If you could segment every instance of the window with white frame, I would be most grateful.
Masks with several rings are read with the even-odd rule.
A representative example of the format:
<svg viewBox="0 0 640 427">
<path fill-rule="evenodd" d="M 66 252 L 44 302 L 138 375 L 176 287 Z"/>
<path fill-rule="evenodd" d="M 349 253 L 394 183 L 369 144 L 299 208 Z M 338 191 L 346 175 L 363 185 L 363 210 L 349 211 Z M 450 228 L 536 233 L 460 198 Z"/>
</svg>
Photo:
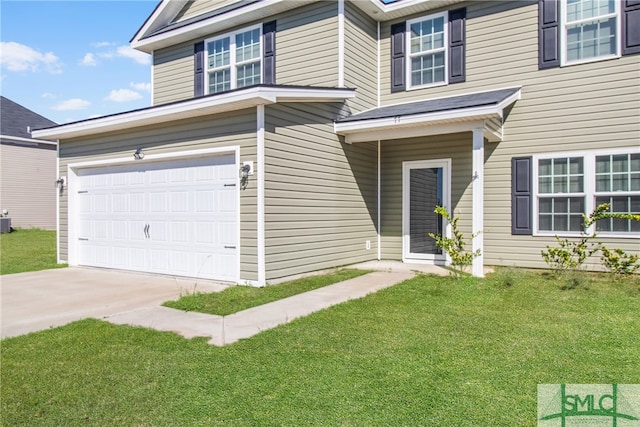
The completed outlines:
<svg viewBox="0 0 640 427">
<path fill-rule="evenodd" d="M 407 39 L 409 56 L 408 61 L 410 65 L 407 69 L 410 88 L 420 87 L 447 83 L 447 14 L 443 13 L 407 22 L 409 35 Z"/>
<path fill-rule="evenodd" d="M 619 19 L 618 15 L 619 1 L 613 0 L 567 0 L 563 2 L 564 10 L 564 29 L 563 33 L 564 39 L 565 63 L 581 62 L 603 58 L 618 56 L 619 35 Z"/>
<path fill-rule="evenodd" d="M 261 35 L 260 27 L 255 27 L 207 40 L 205 44 L 206 48 L 207 87 L 210 94 L 253 85 L 261 83 Z"/>
<path fill-rule="evenodd" d="M 640 214 L 640 152 L 622 152 L 610 154 L 599 152 L 536 156 L 534 165 L 536 198 L 535 209 L 537 221 L 537 232 L 543 234 L 579 234 L 583 229 L 583 214 L 590 214 L 599 204 L 610 203 L 610 212 L 625 214 Z M 618 218 L 611 218 L 597 221 L 596 226 L 597 233 L 624 235 L 640 233 L 640 222 Z"/>
</svg>

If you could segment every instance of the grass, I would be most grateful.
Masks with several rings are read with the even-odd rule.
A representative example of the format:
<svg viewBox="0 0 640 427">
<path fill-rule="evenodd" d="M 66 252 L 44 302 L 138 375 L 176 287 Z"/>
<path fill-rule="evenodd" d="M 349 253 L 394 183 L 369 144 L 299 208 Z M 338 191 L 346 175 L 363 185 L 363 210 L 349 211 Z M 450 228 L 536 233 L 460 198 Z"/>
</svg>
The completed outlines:
<svg viewBox="0 0 640 427">
<path fill-rule="evenodd" d="M 38 229 L 15 229 L 10 233 L 0 234 L 0 274 L 8 274 L 31 271 L 35 271 L 56 268 L 66 267 L 66 264 L 58 264 L 56 254 L 56 235 L 55 231 L 51 231 Z"/>
<path fill-rule="evenodd" d="M 188 311 L 193 311 L 217 315 L 227 315 L 284 298 L 346 280 L 368 273 L 369 271 L 353 269 L 340 269 L 331 273 L 322 275 L 306 277 L 283 283 L 260 288 L 245 286 L 234 286 L 217 293 L 196 293 L 185 295 L 176 301 L 169 301 L 163 304 L 168 307 Z"/>
<path fill-rule="evenodd" d="M 537 384 L 637 383 L 640 373 L 640 355 L 637 345 L 640 335 L 640 283 L 637 278 L 612 282 L 605 276 L 590 276 L 579 286 L 567 287 L 565 282 L 546 275 L 509 271 L 485 279 L 420 276 L 358 300 L 349 301 L 223 348 L 207 345 L 204 339 L 186 340 L 174 334 L 92 320 L 79 321 L 66 326 L 2 341 L 1 400 L 2 425 L 125 426 L 225 425 L 240 426 L 390 426 L 537 426 Z"/>
</svg>

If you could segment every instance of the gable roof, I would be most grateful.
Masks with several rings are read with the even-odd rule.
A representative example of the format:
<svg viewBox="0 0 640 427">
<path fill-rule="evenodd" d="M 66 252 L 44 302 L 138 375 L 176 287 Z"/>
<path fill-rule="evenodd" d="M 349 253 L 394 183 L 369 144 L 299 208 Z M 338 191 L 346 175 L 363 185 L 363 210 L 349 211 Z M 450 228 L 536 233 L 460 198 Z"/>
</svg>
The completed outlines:
<svg viewBox="0 0 640 427">
<path fill-rule="evenodd" d="M 181 21 L 177 19 L 189 0 L 162 0 L 136 33 L 130 42 L 132 48 L 148 53 L 158 49 L 167 47 L 199 38 L 204 38 L 256 20 L 265 20 L 277 14 L 317 1 L 318 0 L 240 0 L 220 7 L 210 11 Z M 375 0 L 345 0 L 350 2 L 371 18 L 377 21 L 384 21 L 398 18 L 412 14 L 424 12 L 464 1 L 465 0 L 399 0 L 395 1 Z"/>
<path fill-rule="evenodd" d="M 29 129 L 33 129 L 58 125 L 57 123 L 38 114 L 3 96 L 0 96 L 0 136 L 2 139 L 23 140 L 34 140 Z"/>
</svg>

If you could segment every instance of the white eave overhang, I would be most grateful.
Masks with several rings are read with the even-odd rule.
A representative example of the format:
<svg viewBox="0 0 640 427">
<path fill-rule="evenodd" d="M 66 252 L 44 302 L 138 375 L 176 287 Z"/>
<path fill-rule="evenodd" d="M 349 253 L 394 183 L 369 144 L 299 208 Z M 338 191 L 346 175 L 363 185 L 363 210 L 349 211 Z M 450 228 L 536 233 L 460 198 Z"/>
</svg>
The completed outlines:
<svg viewBox="0 0 640 427">
<path fill-rule="evenodd" d="M 206 37 L 252 22 L 268 19 L 279 13 L 314 2 L 314 0 L 264 0 L 238 7 L 217 15 L 181 25 L 171 22 L 186 4 L 186 0 L 164 0 L 156 9 L 136 34 L 131 41 L 131 47 L 150 54 L 155 50 Z M 412 14 L 421 13 L 461 2 L 465 0 L 406 0 L 385 4 L 378 0 L 351 0 L 353 4 L 373 19 L 377 21 L 386 21 L 401 18 Z"/>
<path fill-rule="evenodd" d="M 504 110 L 521 97 L 521 90 L 517 90 L 515 93 L 494 104 L 424 113 L 398 115 L 389 117 L 338 122 L 333 123 L 335 133 L 344 136 L 346 143 L 367 142 L 382 140 L 388 140 L 472 131 L 480 127 L 484 128 L 485 139 L 494 142 L 502 141 L 503 129 Z"/>
<path fill-rule="evenodd" d="M 57 145 L 57 143 L 52 141 L 35 139 L 31 138 L 26 138 L 8 135 L 0 135 L 0 140 L 4 141 L 8 141 L 25 144 L 34 145 L 42 144 L 47 145 Z"/>
<path fill-rule="evenodd" d="M 254 107 L 258 105 L 266 105 L 284 102 L 339 102 L 355 97 L 355 89 L 263 86 L 257 86 L 248 88 L 154 107 L 106 116 L 62 125 L 55 127 L 31 131 L 32 135 L 37 138 L 54 141 L 129 129 L 131 128 L 151 125 Z"/>
</svg>

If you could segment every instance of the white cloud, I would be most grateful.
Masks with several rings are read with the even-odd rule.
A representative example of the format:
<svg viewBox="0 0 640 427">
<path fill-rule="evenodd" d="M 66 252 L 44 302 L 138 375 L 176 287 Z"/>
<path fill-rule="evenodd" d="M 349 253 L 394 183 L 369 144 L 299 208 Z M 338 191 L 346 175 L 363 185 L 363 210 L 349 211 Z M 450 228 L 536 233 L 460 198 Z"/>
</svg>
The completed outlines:
<svg viewBox="0 0 640 427">
<path fill-rule="evenodd" d="M 117 102 L 127 102 L 143 98 L 138 92 L 133 91 L 129 89 L 119 89 L 117 90 L 112 90 L 109 94 L 105 99 L 105 100 Z"/>
<path fill-rule="evenodd" d="M 95 57 L 92 53 L 87 53 L 79 63 L 82 65 L 87 66 L 96 66 L 97 64 Z"/>
<path fill-rule="evenodd" d="M 41 65 L 47 71 L 54 74 L 58 74 L 62 72 L 61 67 L 62 65 L 58 57 L 51 52 L 43 53 L 39 52 L 28 46 L 14 42 L 0 42 L 0 64 L 5 67 L 10 71 L 30 71 L 34 72 L 39 71 Z"/>
<path fill-rule="evenodd" d="M 94 42 L 96 43 L 92 43 L 92 47 L 93 46 L 97 48 L 105 47 L 113 45 L 113 43 L 109 42 Z"/>
<path fill-rule="evenodd" d="M 116 50 L 117 55 L 121 57 L 129 58 L 142 65 L 146 65 L 150 64 L 150 55 L 136 50 L 126 45 L 122 45 L 124 46 L 119 46 Z"/>
<path fill-rule="evenodd" d="M 129 86 L 139 91 L 143 91 L 150 92 L 151 90 L 151 84 L 149 83 L 142 83 L 144 82 L 139 83 L 131 82 Z"/>
<path fill-rule="evenodd" d="M 81 110 L 88 108 L 91 104 L 90 102 L 82 99 L 75 98 L 73 99 L 65 100 L 53 106 L 52 109 L 58 111 Z"/>
<path fill-rule="evenodd" d="M 41 95 L 42 98 L 49 99 L 55 99 L 56 97 L 56 95 L 51 93 L 46 92 Z"/>
</svg>

